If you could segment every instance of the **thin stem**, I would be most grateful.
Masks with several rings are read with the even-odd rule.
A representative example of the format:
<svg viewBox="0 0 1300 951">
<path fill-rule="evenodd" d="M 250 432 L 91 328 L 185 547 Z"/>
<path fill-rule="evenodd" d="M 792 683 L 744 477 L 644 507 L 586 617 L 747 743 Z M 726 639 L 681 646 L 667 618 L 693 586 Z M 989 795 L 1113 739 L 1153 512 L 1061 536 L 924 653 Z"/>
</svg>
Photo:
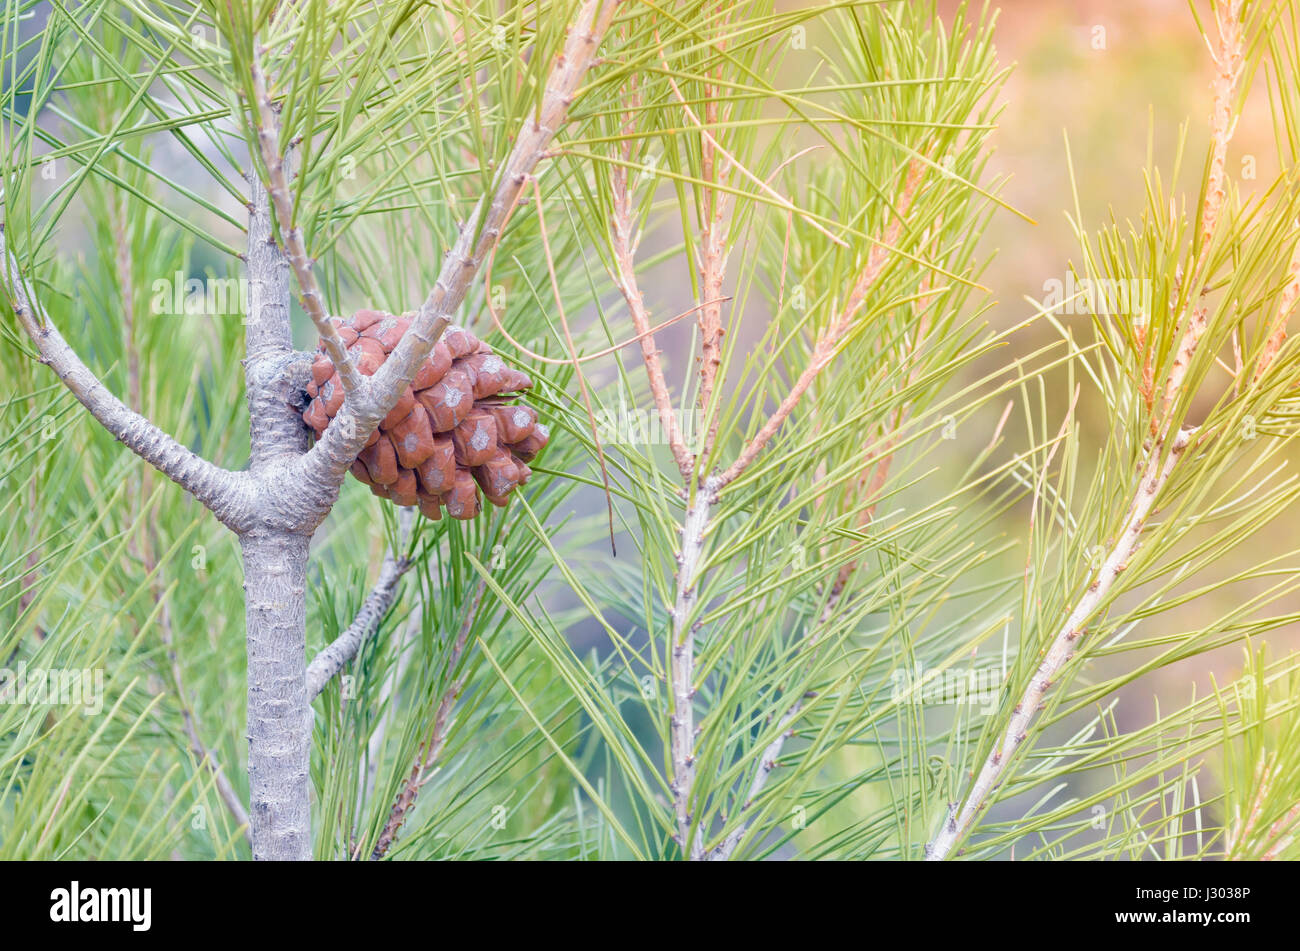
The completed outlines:
<svg viewBox="0 0 1300 951">
<path fill-rule="evenodd" d="M 309 700 L 315 698 L 328 684 L 356 655 L 364 643 L 372 637 L 396 600 L 401 579 L 414 563 L 391 548 L 386 551 L 378 579 L 348 628 L 314 657 L 307 669 L 307 693 Z M 399 534 L 397 546 L 399 551 L 413 518 L 413 508 L 403 507 L 399 512 Z"/>
<path fill-rule="evenodd" d="M 678 469 L 684 479 L 689 478 L 694 466 L 694 456 L 685 443 L 660 358 L 660 352 L 655 344 L 649 316 L 636 276 L 634 262 L 636 239 L 633 234 L 633 217 L 627 165 L 613 164 L 610 169 L 613 204 L 611 231 L 614 270 L 613 277 L 627 304 L 637 334 L 653 400 Z M 623 145 L 624 160 L 630 162 L 632 157 L 634 112 L 640 105 L 639 91 L 633 76 L 627 96 L 629 111 L 624 119 L 623 130 L 625 138 Z"/>
<path fill-rule="evenodd" d="M 909 166 L 906 182 L 895 208 L 895 213 L 881 240 L 873 244 L 866 263 L 851 292 L 845 306 L 817 338 L 810 361 L 776 409 L 752 439 L 720 477 L 722 485 L 727 485 L 740 476 L 759 455 L 798 405 L 810 386 L 832 361 L 841 344 L 853 326 L 858 312 L 865 302 L 869 291 L 881 275 L 901 232 L 903 220 L 924 178 L 925 165 L 916 159 Z"/>
<path fill-rule="evenodd" d="M 382 859 L 394 845 L 398 834 L 416 800 L 420 790 L 430 777 L 430 771 L 440 758 L 447 740 L 450 716 L 466 682 L 463 675 L 450 683 L 440 696 L 428 735 L 420 745 L 419 752 L 406 780 L 390 809 L 390 814 L 371 854 L 372 861 Z M 464 653 L 486 589 L 486 582 L 480 581 L 443 668 L 443 677 L 451 678 L 459 666 Z"/>
<path fill-rule="evenodd" d="M 799 698 L 780 720 L 778 735 L 763 750 L 759 758 L 757 770 L 752 780 L 745 800 L 741 806 L 741 812 L 748 811 L 766 786 L 769 777 L 776 767 L 785 744 L 791 733 L 790 726 L 803 709 L 803 698 Z M 709 860 L 722 861 L 729 860 L 749 828 L 749 821 L 743 821 L 708 855 Z"/>
<path fill-rule="evenodd" d="M 1288 266 L 1287 281 L 1272 325 L 1272 329 L 1258 360 L 1255 376 L 1256 381 L 1260 379 L 1276 357 L 1287 337 L 1287 322 L 1300 300 L 1300 242 L 1298 240 Z"/>
<path fill-rule="evenodd" d="M 1139 548 L 1142 531 L 1160 493 L 1191 441 L 1192 429 L 1180 429 L 1163 461 L 1159 446 L 1154 446 L 1141 476 L 1140 486 L 1126 517 L 1119 539 L 1105 558 L 1098 573 L 1063 624 L 1051 640 L 1035 673 L 1016 704 L 1001 739 L 989 754 L 959 812 L 949 817 L 925 852 L 928 860 L 943 860 L 968 830 L 1007 768 L 1016 750 L 1025 740 L 1029 726 L 1046 694 L 1066 664 L 1073 659 L 1076 641 L 1083 635 L 1086 623 L 1099 609 Z"/>
<path fill-rule="evenodd" d="M 1244 41 L 1242 17 L 1242 0 L 1230 0 L 1226 18 L 1216 4 L 1215 15 L 1220 34 L 1218 47 L 1212 53 L 1216 68 L 1211 131 L 1211 159 L 1201 218 L 1201 235 L 1202 248 L 1210 241 L 1216 228 L 1225 198 L 1226 158 L 1227 146 L 1235 128 L 1234 101 L 1244 66 Z"/>
<path fill-rule="evenodd" d="M 734 196 L 726 189 L 732 167 L 737 164 L 718 141 L 719 129 L 729 120 L 730 108 L 719 103 L 716 86 L 706 80 L 703 85 L 705 121 L 699 124 L 701 135 L 701 161 L 703 182 L 698 259 L 701 300 L 721 299 L 725 278 Z M 698 318 L 701 340 L 700 382 L 698 400 L 701 409 L 708 413 L 722 362 L 722 339 L 724 335 L 720 303 L 702 308 Z M 707 470 L 717 435 L 718 419 L 716 414 L 709 414 L 711 418 L 700 449 L 701 466 Z M 719 7 L 721 28 L 727 27 L 726 6 Z M 713 48 L 720 53 L 725 47 L 725 41 L 719 40 Z M 712 76 L 716 79 L 722 77 L 720 64 Z M 684 110 L 690 115 L 691 109 L 683 103 Z"/>
<path fill-rule="evenodd" d="M 294 225 L 294 201 L 289 188 L 287 162 L 279 147 L 279 125 L 259 60 L 257 45 L 255 40 L 251 73 L 260 123 L 256 131 L 262 157 L 268 173 L 270 197 L 275 209 L 287 255 L 300 287 L 302 304 L 315 326 L 348 394 L 356 393 L 364 384 L 363 379 L 345 346 L 337 328 L 326 313 L 321 292 L 313 271 L 314 261 L 308 256 L 301 229 Z"/>
</svg>

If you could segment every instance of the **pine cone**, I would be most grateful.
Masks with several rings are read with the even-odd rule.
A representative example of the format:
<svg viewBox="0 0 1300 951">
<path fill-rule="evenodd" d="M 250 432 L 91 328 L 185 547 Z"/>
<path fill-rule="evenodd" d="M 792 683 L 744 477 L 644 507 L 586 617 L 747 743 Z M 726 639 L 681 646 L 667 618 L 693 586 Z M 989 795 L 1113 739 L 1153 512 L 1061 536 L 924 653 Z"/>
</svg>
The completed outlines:
<svg viewBox="0 0 1300 951">
<path fill-rule="evenodd" d="M 351 473 L 377 495 L 404 506 L 417 505 L 426 518 L 440 519 L 442 505 L 454 519 L 471 519 L 480 513 L 479 488 L 492 504 L 504 507 L 511 492 L 531 475 L 528 465 L 547 443 L 550 434 L 531 407 L 512 402 L 514 395 L 533 386 L 527 374 L 509 367 L 469 331 L 452 325 L 444 333 L 390 413 L 382 420 L 351 467 Z M 361 374 L 374 375 L 411 324 L 411 318 L 362 309 L 348 319 L 333 319 Z M 342 406 L 344 390 L 322 343 L 312 367 L 312 379 L 307 388 L 310 401 L 302 417 L 319 438 Z"/>
</svg>

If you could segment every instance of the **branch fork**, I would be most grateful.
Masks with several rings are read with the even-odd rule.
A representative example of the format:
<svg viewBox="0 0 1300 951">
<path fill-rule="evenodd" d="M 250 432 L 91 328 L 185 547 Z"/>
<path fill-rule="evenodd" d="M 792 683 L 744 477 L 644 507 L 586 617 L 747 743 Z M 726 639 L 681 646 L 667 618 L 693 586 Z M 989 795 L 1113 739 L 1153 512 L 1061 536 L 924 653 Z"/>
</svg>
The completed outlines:
<svg viewBox="0 0 1300 951">
<path fill-rule="evenodd" d="M 248 243 L 243 256 L 253 291 L 246 331 L 245 379 L 250 412 L 251 459 L 248 471 L 233 472 L 203 460 L 112 395 L 71 349 L 35 299 L 0 226 L 0 280 L 22 330 L 34 342 L 39 356 L 111 434 L 201 502 L 240 538 L 245 572 L 247 646 L 249 659 L 248 726 L 253 854 L 259 859 L 305 859 L 311 856 L 310 788 L 310 699 L 370 635 L 396 594 L 396 581 L 411 565 L 395 555 L 345 638 L 324 650 L 309 673 L 305 657 L 306 570 L 310 538 L 335 502 L 348 469 L 372 431 L 395 404 L 461 304 L 533 169 L 547 153 L 554 131 L 560 128 L 619 4 L 617 0 L 586 0 L 553 66 L 539 110 L 521 132 L 490 193 L 481 198 L 408 332 L 383 367 L 371 379 L 362 378 L 327 312 L 301 228 L 295 223 L 290 150 L 281 151 L 279 121 L 260 59 L 267 52 L 254 39 L 251 75 L 254 92 L 252 133 L 267 176 L 250 175 Z M 308 450 L 306 429 L 294 404 L 295 368 L 302 357 L 293 350 L 289 322 L 288 271 L 293 270 L 305 306 L 345 387 L 345 404 L 321 440 Z M 285 248 L 283 254 L 273 238 L 272 213 Z"/>
</svg>

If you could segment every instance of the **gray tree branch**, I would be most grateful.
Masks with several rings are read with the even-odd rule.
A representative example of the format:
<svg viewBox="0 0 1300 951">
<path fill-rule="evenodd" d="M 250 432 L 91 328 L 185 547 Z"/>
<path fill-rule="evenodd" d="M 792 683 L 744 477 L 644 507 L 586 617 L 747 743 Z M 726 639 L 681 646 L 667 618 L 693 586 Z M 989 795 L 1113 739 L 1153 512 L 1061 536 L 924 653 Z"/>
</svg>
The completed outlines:
<svg viewBox="0 0 1300 951">
<path fill-rule="evenodd" d="M 619 0 L 588 0 L 582 6 L 563 49 L 552 68 L 538 112 L 518 132 L 512 150 L 497 175 L 492 191 L 483 197 L 461 229 L 458 240 L 447 255 L 436 282 L 404 336 L 382 367 L 355 392 L 348 395 L 334 421 L 309 453 L 298 462 L 297 481 L 331 503 L 346 472 L 376 426 L 391 409 L 443 333 L 497 240 L 530 175 L 545 156 L 548 146 L 565 121 L 572 102 L 594 60 L 600 42 L 613 19 Z"/>
<path fill-rule="evenodd" d="M 307 669 L 307 691 L 309 699 L 314 699 L 358 652 L 363 644 L 374 635 L 384 617 L 397 599 L 400 580 L 414 563 L 390 548 L 385 554 L 379 577 L 349 627 L 314 657 Z M 412 521 L 414 509 L 404 506 L 399 512 L 399 551 Z"/>
<path fill-rule="evenodd" d="M 37 347 L 40 362 L 50 367 L 73 394 L 114 437 L 205 505 L 224 524 L 236 531 L 245 524 L 250 511 L 248 477 L 243 473 L 230 472 L 199 457 L 113 395 L 81 360 L 58 331 L 33 294 L 6 242 L 4 228 L 0 223 L 0 282 L 22 329 Z"/>
</svg>

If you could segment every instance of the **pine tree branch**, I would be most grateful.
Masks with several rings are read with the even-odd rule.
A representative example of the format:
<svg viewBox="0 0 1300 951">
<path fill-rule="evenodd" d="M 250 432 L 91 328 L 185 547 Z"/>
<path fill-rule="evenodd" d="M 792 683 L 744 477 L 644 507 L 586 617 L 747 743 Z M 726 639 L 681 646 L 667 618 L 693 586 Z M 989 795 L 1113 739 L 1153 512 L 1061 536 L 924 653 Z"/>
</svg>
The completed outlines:
<svg viewBox="0 0 1300 951">
<path fill-rule="evenodd" d="M 1272 843 L 1261 857 L 1261 861 L 1273 861 L 1294 842 L 1296 833 L 1295 828 L 1297 822 L 1300 818 L 1300 801 L 1289 808 L 1286 814 L 1274 822 L 1269 831 L 1268 838 Z M 1282 835 L 1287 829 L 1291 830 L 1288 834 Z"/>
<path fill-rule="evenodd" d="M 852 328 L 858 312 L 866 300 L 868 292 L 880 276 L 901 233 L 903 221 L 918 191 L 924 176 L 925 165 L 917 159 L 910 163 L 904 188 L 895 206 L 895 212 L 882 238 L 873 244 L 866 263 L 851 292 L 845 306 L 818 337 L 809 362 L 776 409 L 731 465 L 721 474 L 720 481 L 723 486 L 731 483 L 752 464 L 798 405 L 806 392 L 820 373 L 832 362 L 839 347 Z"/>
<path fill-rule="evenodd" d="M 110 434 L 210 509 L 221 522 L 237 532 L 252 511 L 248 496 L 249 480 L 247 474 L 228 471 L 197 456 L 144 417 L 129 408 L 110 392 L 69 346 L 35 298 L 6 242 L 4 227 L 0 224 L 0 264 L 4 269 L 2 285 L 21 328 L 37 347 L 40 362 L 50 367 L 64 384 Z"/>
<path fill-rule="evenodd" d="M 491 249 L 496 245 L 509 214 L 519 200 L 529 176 L 547 154 L 547 148 L 568 117 L 570 107 L 594 60 L 599 45 L 621 0 L 585 0 L 550 73 L 538 111 L 523 124 L 489 194 L 482 197 L 446 257 L 438 278 L 396 348 L 365 386 L 347 398 L 334 421 L 299 464 L 296 478 L 327 507 L 351 464 L 380 420 L 391 410 L 458 310 Z"/>
<path fill-rule="evenodd" d="M 633 235 L 633 217 L 627 164 L 611 164 L 610 169 L 613 209 L 611 232 L 614 272 L 612 276 L 627 304 L 638 337 L 653 400 L 679 472 L 684 479 L 689 479 L 695 460 L 684 439 L 652 332 L 650 319 L 635 273 L 635 247 L 637 240 Z M 628 108 L 623 125 L 624 141 L 622 146 L 624 162 L 631 163 L 635 112 L 640 106 L 640 96 L 635 75 L 630 78 L 626 102 Z"/>
<path fill-rule="evenodd" d="M 414 563 L 409 559 L 390 548 L 385 554 L 378 579 L 349 627 L 314 657 L 307 669 L 307 693 L 309 701 L 319 695 L 328 684 L 356 655 L 364 643 L 372 637 L 397 599 L 399 582 Z M 398 551 L 400 551 L 413 519 L 414 508 L 402 507 L 399 511 Z"/>
<path fill-rule="evenodd" d="M 712 150 L 721 156 L 744 177 L 752 183 L 778 207 L 799 218 L 839 247 L 848 248 L 847 242 L 793 203 L 789 198 L 776 191 L 772 186 L 745 166 L 710 133 L 696 112 L 690 107 L 689 102 L 672 76 L 672 71 L 661 51 L 660 58 L 665 78 L 688 119 L 699 130 L 702 142 L 707 144 Z"/>
<path fill-rule="evenodd" d="M 684 856 L 696 861 L 705 857 L 703 843 L 693 839 L 692 831 L 691 795 L 695 776 L 694 669 L 695 634 L 699 624 L 692 620 L 700 562 L 712 507 L 717 503 L 720 485 L 716 475 L 702 480 L 693 500 L 689 500 L 680 536 L 681 542 L 676 579 L 669 660 L 673 705 L 670 722 L 670 746 L 673 774 L 670 783 L 677 828 L 676 838 Z"/>
<path fill-rule="evenodd" d="M 429 771 L 436 765 L 444 750 L 448 734 L 451 713 L 465 686 L 465 678 L 463 674 L 447 686 L 440 697 L 428 735 L 419 747 L 416 759 L 397 797 L 390 808 L 390 814 L 371 854 L 371 860 L 380 860 L 387 854 L 395 843 L 399 832 L 415 802 L 420 790 L 432 775 Z M 486 581 L 480 580 L 443 668 L 444 677 L 450 678 L 459 666 L 486 590 Z"/>
<path fill-rule="evenodd" d="M 669 735 L 674 775 L 670 784 L 677 827 L 676 838 L 685 855 L 694 860 L 729 856 L 739 842 L 738 835 L 711 852 L 692 837 L 691 793 L 694 782 L 694 639 L 696 624 L 688 624 L 697 578 L 698 562 L 710 512 L 723 488 L 739 477 L 761 453 L 818 375 L 830 364 L 884 267 L 901 233 L 903 221 L 921 185 L 926 167 L 916 159 L 908 165 L 907 179 L 882 240 L 875 242 L 843 309 L 818 337 L 810 363 L 793 385 L 789 394 L 727 469 L 702 481 L 692 507 L 690 502 L 682 530 L 674 609 L 670 664 L 673 704 Z M 766 749 L 754 781 L 757 785 L 748 802 L 760 791 L 784 742 L 784 729 L 770 757 Z M 801 705 L 797 702 L 787 716 L 796 717 Z M 736 831 L 743 837 L 744 824 Z M 714 146 L 725 154 L 715 139 Z"/>
<path fill-rule="evenodd" d="M 1275 754 L 1262 755 L 1257 764 L 1254 777 L 1255 794 L 1247 815 L 1243 820 L 1238 811 L 1235 821 L 1226 829 L 1224 857 L 1229 860 L 1235 860 L 1241 858 L 1237 853 L 1240 847 L 1251 835 L 1258 821 L 1271 784 L 1273 771 L 1275 764 Z"/>
<path fill-rule="evenodd" d="M 290 174 L 285 157 L 279 150 L 280 129 L 275 109 L 270 99 L 264 74 L 260 62 L 261 52 L 254 38 L 251 72 L 259 124 L 255 130 L 262 158 L 269 176 L 269 194 L 275 209 L 287 255 L 300 287 L 302 304 L 317 330 L 347 394 L 358 392 L 365 383 L 334 324 L 324 309 L 323 297 L 313 271 L 314 261 L 308 256 L 302 232 L 293 222 L 294 202 L 289 185 Z"/>
<path fill-rule="evenodd" d="M 1063 668 L 1074 656 L 1074 643 L 1084 632 L 1086 622 L 1099 610 L 1116 581 L 1140 546 L 1142 530 L 1161 490 L 1191 444 L 1194 428 L 1182 427 L 1170 438 L 1173 405 L 1185 388 L 1186 376 L 1208 323 L 1207 310 L 1194 301 L 1188 303 L 1176 326 L 1184 326 L 1172 367 L 1166 379 L 1162 405 L 1151 421 L 1153 439 L 1120 535 L 1100 569 L 1049 644 L 1035 674 L 1014 708 L 1002 736 L 987 758 L 959 810 L 952 811 L 926 849 L 926 860 L 943 860 L 972 827 L 1024 739 L 1046 693 Z M 1192 250 L 1186 276 L 1189 287 L 1194 286 L 1209 262 L 1208 249 L 1220 220 L 1226 193 L 1223 183 L 1226 150 L 1235 126 L 1233 107 L 1243 69 L 1244 41 L 1241 0 L 1231 0 L 1225 18 L 1220 7 L 1214 8 L 1221 38 L 1212 52 L 1217 68 L 1211 126 L 1211 157 L 1201 214 L 1202 229 Z"/>
<path fill-rule="evenodd" d="M 1224 858 L 1230 861 L 1238 861 L 1251 857 L 1242 853 L 1242 846 L 1247 843 L 1255 832 L 1277 775 L 1277 753 L 1269 753 L 1261 756 L 1255 771 L 1253 785 L 1255 792 L 1248 814 L 1244 819 L 1238 814 L 1226 831 Z M 1300 818 L 1300 801 L 1272 823 L 1257 847 L 1266 846 L 1259 857 L 1259 861 L 1273 861 L 1293 843 L 1295 836 L 1295 824 Z"/>
<path fill-rule="evenodd" d="M 272 235 L 272 210 L 269 195 L 259 176 L 251 171 L 247 177 L 250 195 L 247 241 L 244 259 L 249 287 L 249 305 L 245 320 L 245 388 L 250 420 L 250 471 L 265 480 L 264 500 L 282 489 L 284 482 L 273 470 L 275 462 L 294 458 L 308 451 L 308 431 L 300 416 L 312 355 L 294 351 L 290 310 L 290 264 Z M 286 167 L 292 162 L 292 154 L 285 159 Z"/>
<path fill-rule="evenodd" d="M 925 852 L 928 860 L 943 860 L 969 828 L 1008 766 L 1016 750 L 1026 737 L 1028 728 L 1045 696 L 1062 669 L 1073 659 L 1075 643 L 1085 632 L 1086 623 L 1105 602 L 1115 583 L 1139 548 L 1142 531 L 1159 495 L 1191 441 L 1193 430 L 1180 428 L 1162 461 L 1159 446 L 1154 446 L 1142 474 L 1138 491 L 1126 517 L 1119 539 L 1107 555 L 1094 579 L 1049 644 L 1035 674 L 1021 695 L 1001 739 L 990 753 L 957 814 L 950 816 Z"/>
</svg>

